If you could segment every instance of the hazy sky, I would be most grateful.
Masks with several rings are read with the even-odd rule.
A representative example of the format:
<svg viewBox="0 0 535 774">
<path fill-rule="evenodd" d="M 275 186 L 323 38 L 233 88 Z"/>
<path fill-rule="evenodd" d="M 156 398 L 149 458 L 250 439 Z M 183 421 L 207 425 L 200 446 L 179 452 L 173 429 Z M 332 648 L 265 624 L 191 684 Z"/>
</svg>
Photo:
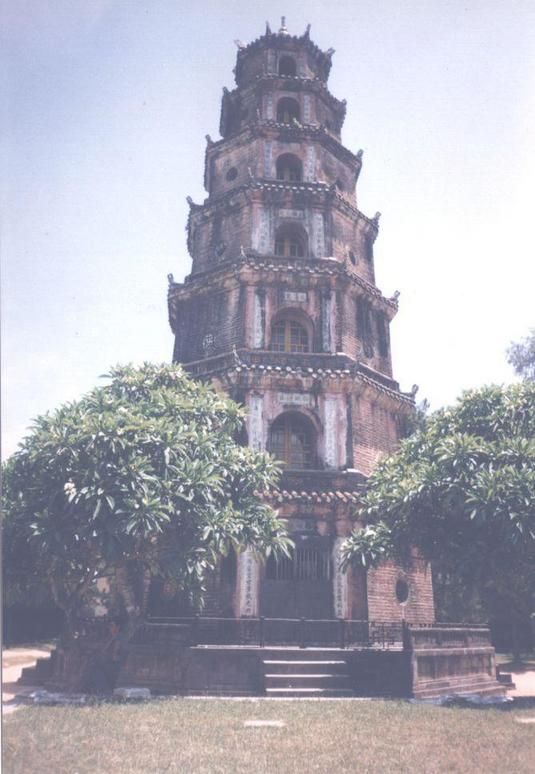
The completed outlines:
<svg viewBox="0 0 535 774">
<path fill-rule="evenodd" d="M 222 86 L 232 88 L 237 38 L 247 43 L 263 33 L 266 17 L 277 30 L 283 12 L 291 34 L 301 34 L 310 21 L 312 38 L 321 48 L 336 48 L 329 86 L 334 95 L 349 102 L 342 140 L 351 150 L 364 149 L 364 166 L 359 183 L 359 206 L 367 215 L 383 212 L 376 250 L 377 282 L 387 296 L 400 289 L 400 311 L 391 328 L 395 375 L 404 390 L 416 382 L 435 408 L 454 400 L 463 388 L 513 379 L 505 358 L 506 346 L 534 326 L 535 88 L 535 0 L 411 0 L 260 3 L 248 1 L 106 0 L 15 0 L 3 4 L 3 215 L 2 219 L 3 455 L 11 454 L 32 417 L 89 390 L 112 363 L 171 360 L 172 344 L 166 309 L 167 273 L 181 280 L 191 267 L 185 244 L 186 194 L 201 202 L 205 133 L 217 139 Z"/>
</svg>

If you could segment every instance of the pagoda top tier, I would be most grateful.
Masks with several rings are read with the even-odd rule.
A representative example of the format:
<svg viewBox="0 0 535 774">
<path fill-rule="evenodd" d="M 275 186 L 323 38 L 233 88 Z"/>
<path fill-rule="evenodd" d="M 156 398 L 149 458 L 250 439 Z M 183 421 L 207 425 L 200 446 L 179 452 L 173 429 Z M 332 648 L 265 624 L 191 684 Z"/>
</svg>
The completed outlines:
<svg viewBox="0 0 535 774">
<path fill-rule="evenodd" d="M 278 32 L 273 32 L 267 22 L 265 34 L 247 45 L 238 40 L 234 41 L 238 47 L 237 62 L 234 71 L 236 84 L 240 87 L 248 85 L 257 78 L 267 74 L 299 77 L 312 79 L 316 78 L 326 83 L 331 69 L 333 49 L 323 52 L 310 40 L 310 24 L 301 36 L 293 36 L 288 33 L 285 22 L 285 17 L 281 18 L 281 26 Z"/>
</svg>

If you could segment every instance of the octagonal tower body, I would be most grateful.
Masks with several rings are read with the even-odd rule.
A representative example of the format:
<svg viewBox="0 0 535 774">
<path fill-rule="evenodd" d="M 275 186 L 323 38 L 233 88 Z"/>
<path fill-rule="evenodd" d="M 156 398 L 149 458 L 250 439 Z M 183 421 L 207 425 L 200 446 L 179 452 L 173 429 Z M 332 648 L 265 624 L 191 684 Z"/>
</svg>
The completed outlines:
<svg viewBox="0 0 535 774">
<path fill-rule="evenodd" d="M 169 320 L 175 336 L 174 356 L 194 377 L 209 380 L 248 408 L 247 443 L 253 448 L 272 452 L 286 463 L 279 491 L 273 494 L 273 503 L 287 523 L 297 546 L 291 561 L 259 563 L 249 551 L 239 557 L 236 570 L 222 568 L 212 583 L 206 611 L 227 615 L 425 621 L 434 620 L 430 569 L 420 562 L 410 571 L 390 563 L 370 572 L 339 571 L 339 547 L 354 525 L 354 511 L 365 482 L 378 460 L 395 449 L 408 414 L 413 410 L 413 396 L 403 393 L 392 376 L 389 325 L 397 310 L 397 298 L 385 298 L 375 284 L 373 246 L 378 233 L 378 215 L 370 219 L 357 208 L 356 186 L 362 165 L 362 152 L 353 153 L 340 142 L 346 104 L 330 94 L 327 85 L 333 51 L 323 52 L 310 40 L 308 29 L 301 37 L 290 36 L 283 26 L 277 35 L 269 31 L 248 46 L 239 46 L 235 71 L 236 89 L 223 91 L 220 127 L 222 138 L 216 142 L 207 136 L 204 182 L 208 196 L 201 205 L 189 200 L 188 243 L 193 269 L 183 283 L 169 283 Z M 399 590 L 408 587 L 408 599 Z"/>
</svg>

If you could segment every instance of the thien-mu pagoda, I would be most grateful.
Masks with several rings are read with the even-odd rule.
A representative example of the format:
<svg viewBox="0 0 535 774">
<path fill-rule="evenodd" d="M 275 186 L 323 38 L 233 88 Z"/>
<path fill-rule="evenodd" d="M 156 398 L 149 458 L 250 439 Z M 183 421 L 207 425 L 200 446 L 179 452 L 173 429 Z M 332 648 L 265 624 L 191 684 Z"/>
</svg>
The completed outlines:
<svg viewBox="0 0 535 774">
<path fill-rule="evenodd" d="M 241 555 L 233 568 L 226 561 L 212 582 L 205 613 L 215 615 L 433 621 L 432 573 L 422 564 L 410 571 L 389 564 L 369 572 L 340 572 L 339 547 L 354 525 L 353 512 L 367 477 L 382 456 L 394 450 L 414 402 L 413 395 L 402 392 L 393 377 L 389 326 L 398 309 L 397 296 L 385 297 L 375 283 L 374 246 L 378 233 L 379 213 L 370 218 L 357 207 L 357 184 L 362 166 L 362 151 L 352 152 L 340 141 L 347 105 L 329 92 L 328 81 L 334 50 L 322 51 L 310 39 L 309 28 L 299 37 L 289 35 L 284 22 L 276 34 L 269 31 L 249 45 L 238 44 L 234 90 L 223 89 L 219 141 L 207 137 L 203 182 L 208 196 L 200 205 L 189 199 L 188 248 L 192 258 L 192 271 L 182 284 L 169 280 L 169 321 L 175 338 L 173 359 L 195 377 L 210 381 L 248 409 L 246 442 L 255 449 L 269 451 L 284 463 L 284 475 L 272 501 L 287 524 L 296 546 L 291 560 L 258 562 L 249 551 Z"/>
<path fill-rule="evenodd" d="M 389 325 L 397 311 L 397 299 L 385 297 L 375 284 L 373 247 L 378 234 L 378 215 L 369 219 L 357 206 L 356 187 L 362 164 L 362 152 L 354 154 L 340 142 L 346 106 L 326 88 L 333 51 L 322 52 L 305 34 L 290 37 L 283 22 L 276 35 L 269 30 L 250 45 L 239 44 L 235 71 L 236 89 L 223 92 L 219 141 L 207 140 L 204 176 L 207 197 L 201 205 L 189 200 L 188 243 L 193 269 L 182 284 L 169 277 L 169 318 L 175 338 L 174 359 L 196 378 L 209 381 L 247 408 L 247 427 L 241 442 L 279 457 L 284 466 L 279 488 L 268 497 L 286 523 L 296 546 L 290 559 L 260 561 L 249 551 L 224 557 L 209 579 L 203 615 L 190 608 L 170 581 L 153 581 L 148 607 L 132 632 L 118 676 L 118 689 L 142 688 L 156 693 L 303 696 L 389 695 L 427 697 L 456 693 L 503 694 L 504 688 L 496 681 L 495 658 L 487 627 L 435 623 L 430 569 L 416 559 L 411 569 L 390 563 L 368 572 L 340 569 L 340 547 L 355 524 L 355 510 L 367 478 L 380 458 L 395 449 L 413 405 L 413 395 L 402 392 L 392 374 Z M 70 648 L 58 648 L 46 669 L 51 670 L 50 687 L 83 689 L 84 665 L 102 657 L 102 642 L 87 635 Z"/>
</svg>

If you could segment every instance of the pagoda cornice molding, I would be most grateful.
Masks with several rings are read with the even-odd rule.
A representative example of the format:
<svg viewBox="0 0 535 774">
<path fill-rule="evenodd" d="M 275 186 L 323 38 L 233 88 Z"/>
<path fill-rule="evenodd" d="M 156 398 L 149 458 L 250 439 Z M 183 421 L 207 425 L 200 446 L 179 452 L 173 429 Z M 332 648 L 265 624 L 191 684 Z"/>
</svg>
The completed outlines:
<svg viewBox="0 0 535 774">
<path fill-rule="evenodd" d="M 326 83 L 317 77 L 291 76 L 285 76 L 277 74 L 270 74 L 264 73 L 258 75 L 251 84 L 254 88 L 259 88 L 263 89 L 265 85 L 274 86 L 289 91 L 310 91 L 316 93 L 321 92 L 324 96 L 330 107 L 334 109 L 340 115 L 342 122 L 345 117 L 347 109 L 347 103 L 346 99 L 340 100 L 331 93 Z"/>
<path fill-rule="evenodd" d="M 257 192 L 270 194 L 277 193 L 284 193 L 297 194 L 309 201 L 312 205 L 320 205 L 326 207 L 335 206 L 342 212 L 350 217 L 363 223 L 374 240 L 377 236 L 379 228 L 378 223 L 378 215 L 371 219 L 363 213 L 338 192 L 335 185 L 319 181 L 311 182 L 302 181 L 298 182 L 288 182 L 265 178 L 256 178 L 252 174 L 249 181 L 216 197 L 209 197 L 201 204 L 194 203 L 190 197 L 186 197 L 190 208 L 189 219 L 195 213 L 202 213 L 207 217 L 221 208 L 236 206 L 239 202 L 235 201 L 239 196 L 253 195 Z"/>
<path fill-rule="evenodd" d="M 309 181 L 291 182 L 281 181 L 268 178 L 253 178 L 249 184 L 250 190 L 266 192 L 269 196 L 270 194 L 289 193 L 300 196 L 305 202 L 316 205 L 320 204 L 326 207 L 334 206 L 354 218 L 363 217 L 368 220 L 359 210 L 338 192 L 335 185 L 319 181 L 307 182 Z"/>
<path fill-rule="evenodd" d="M 383 295 L 378 287 L 348 269 L 347 265 L 333 258 L 307 259 L 290 261 L 278 256 L 267 256 L 248 252 L 239 258 L 222 263 L 205 272 L 188 275 L 182 283 L 170 283 L 168 291 L 168 299 L 183 298 L 195 294 L 220 291 L 225 279 L 239 282 L 248 268 L 261 273 L 260 277 L 256 276 L 255 281 L 269 282 L 271 277 L 273 282 L 280 282 L 281 273 L 290 273 L 302 277 L 307 274 L 312 278 L 338 278 L 347 285 L 352 285 L 358 289 L 359 295 L 365 295 L 375 307 L 386 313 L 391 321 L 398 311 L 398 296 L 389 298 Z"/>
<path fill-rule="evenodd" d="M 314 365 L 307 365 L 298 362 L 294 365 L 277 365 L 264 362 L 253 362 L 261 357 L 264 361 L 272 359 L 274 363 L 280 353 L 256 350 L 235 350 L 230 353 L 225 353 L 182 365 L 194 378 L 207 379 L 220 379 L 227 387 L 234 386 L 242 389 L 277 390 L 284 386 L 284 380 L 290 380 L 292 389 L 296 389 L 295 384 L 296 379 L 301 380 L 300 390 L 320 392 L 324 389 L 330 393 L 334 390 L 344 393 L 367 397 L 372 401 L 392 412 L 410 414 L 414 409 L 414 394 L 402 392 L 395 381 L 386 375 L 380 374 L 361 362 L 345 356 L 345 367 L 329 368 L 329 358 L 337 358 L 341 356 L 324 353 L 325 367 Z M 310 364 L 322 357 L 322 353 L 307 353 Z"/>
<path fill-rule="evenodd" d="M 359 503 L 365 488 L 368 477 L 359 470 L 347 468 L 342 470 L 321 468 L 317 469 L 293 470 L 285 469 L 280 478 L 278 487 L 263 494 L 263 498 L 268 501 L 279 504 L 287 502 L 310 504 L 324 504 L 353 505 Z"/>
<path fill-rule="evenodd" d="M 312 140 L 318 142 L 342 161 L 351 165 L 360 173 L 362 165 L 362 150 L 355 154 L 346 147 L 337 136 L 320 124 L 301 124 L 297 125 L 278 122 L 274 119 L 258 118 L 246 125 L 237 132 L 215 141 L 210 138 L 207 145 L 205 159 L 205 186 L 206 188 L 207 166 L 208 160 L 224 151 L 235 149 L 247 144 L 258 138 L 268 137 L 281 139 L 286 142 L 300 142 L 304 140 Z"/>
<path fill-rule="evenodd" d="M 290 92 L 303 91 L 320 95 L 337 116 L 339 129 L 342 127 L 347 111 L 347 101 L 336 98 L 330 91 L 324 81 L 317 77 L 297 76 L 286 76 L 275 74 L 262 73 L 255 76 L 248 84 L 229 90 L 224 87 L 222 111 L 219 130 L 224 129 L 225 112 L 234 101 L 241 97 L 245 97 L 250 94 L 262 95 L 268 88 L 272 89 L 277 88 L 281 90 Z"/>
</svg>

